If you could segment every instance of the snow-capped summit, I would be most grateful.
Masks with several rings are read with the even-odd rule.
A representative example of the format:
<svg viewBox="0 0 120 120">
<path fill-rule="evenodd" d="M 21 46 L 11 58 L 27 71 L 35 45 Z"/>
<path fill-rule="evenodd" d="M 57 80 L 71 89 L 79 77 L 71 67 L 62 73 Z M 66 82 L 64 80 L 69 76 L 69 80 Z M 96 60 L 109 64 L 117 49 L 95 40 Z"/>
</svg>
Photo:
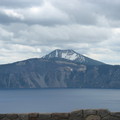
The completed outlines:
<svg viewBox="0 0 120 120">
<path fill-rule="evenodd" d="M 82 55 L 78 53 L 73 50 L 69 49 L 67 50 L 63 50 L 57 49 L 53 51 L 47 55 L 42 58 L 44 58 L 48 59 L 55 58 L 61 58 L 73 61 L 78 62 L 84 64 L 91 64 L 89 65 L 95 64 L 99 65 L 100 64 L 104 64 L 100 62 L 89 58 Z"/>
<path fill-rule="evenodd" d="M 67 49 L 69 50 L 61 50 L 57 49 L 55 50 L 49 54 L 43 57 L 46 58 L 56 58 L 54 57 L 58 58 L 62 58 L 70 60 L 75 60 L 79 58 L 81 58 L 82 62 L 83 61 L 85 60 L 83 56 L 70 49 L 71 50 Z"/>
<path fill-rule="evenodd" d="M 83 61 L 85 60 L 83 56 L 79 54 L 72 50 L 61 50 L 57 49 L 55 50 L 49 54 L 44 57 L 45 58 L 54 58 L 54 57 L 67 59 L 70 60 L 75 60 L 79 58 Z"/>
</svg>

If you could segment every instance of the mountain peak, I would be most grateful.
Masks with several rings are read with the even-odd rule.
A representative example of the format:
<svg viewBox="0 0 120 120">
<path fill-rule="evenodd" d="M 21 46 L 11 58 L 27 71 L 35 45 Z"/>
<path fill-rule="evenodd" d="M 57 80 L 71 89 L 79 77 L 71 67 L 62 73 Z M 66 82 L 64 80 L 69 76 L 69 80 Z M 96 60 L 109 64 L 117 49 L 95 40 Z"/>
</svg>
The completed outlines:
<svg viewBox="0 0 120 120">
<path fill-rule="evenodd" d="M 55 50 L 43 57 L 41 57 L 46 59 L 57 58 L 61 58 L 69 60 L 82 64 L 95 65 L 99 65 L 104 64 L 104 63 L 94 60 L 90 58 L 84 56 L 78 53 L 71 49 L 63 50 L 59 49 L 57 49 Z"/>
<path fill-rule="evenodd" d="M 73 60 L 71 61 L 78 59 L 76 58 L 80 57 L 83 58 L 80 60 L 84 60 L 84 57 L 82 57 L 83 56 L 71 49 L 63 50 L 57 49 L 55 50 L 44 57 L 45 58 L 62 58 L 70 60 Z"/>
<path fill-rule="evenodd" d="M 59 53 L 68 53 L 69 54 L 76 53 L 74 50 L 70 49 L 63 50 L 59 49 L 57 49 L 53 51 L 50 53 L 54 52 Z"/>
</svg>

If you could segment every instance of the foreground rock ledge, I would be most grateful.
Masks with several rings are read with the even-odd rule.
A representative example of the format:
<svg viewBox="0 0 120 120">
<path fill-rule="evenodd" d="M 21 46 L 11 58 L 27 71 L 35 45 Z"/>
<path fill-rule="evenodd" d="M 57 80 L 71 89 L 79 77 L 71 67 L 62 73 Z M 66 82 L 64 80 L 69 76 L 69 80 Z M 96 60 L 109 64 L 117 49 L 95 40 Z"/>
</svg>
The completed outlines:
<svg viewBox="0 0 120 120">
<path fill-rule="evenodd" d="M 77 110 L 70 113 L 48 113 L 42 114 L 44 113 L 40 114 L 42 113 L 36 113 L 20 114 L 0 114 L 0 120 L 120 120 L 120 112 L 110 112 L 109 110 L 105 109 L 87 109 L 85 110 Z"/>
</svg>

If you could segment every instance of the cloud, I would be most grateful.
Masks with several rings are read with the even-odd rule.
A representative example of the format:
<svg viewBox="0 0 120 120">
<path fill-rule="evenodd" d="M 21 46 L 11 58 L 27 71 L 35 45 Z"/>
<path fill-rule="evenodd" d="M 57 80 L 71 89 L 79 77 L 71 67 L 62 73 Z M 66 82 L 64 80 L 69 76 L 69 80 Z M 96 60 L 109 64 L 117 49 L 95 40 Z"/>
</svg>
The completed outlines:
<svg viewBox="0 0 120 120">
<path fill-rule="evenodd" d="M 12 24 L 9 26 L 2 25 L 1 27 L 1 31 L 3 34 L 3 38 L 1 38 L 1 40 L 3 43 L 2 47 L 7 51 L 11 51 L 11 53 L 17 53 L 21 55 L 22 53 L 24 54 L 25 52 L 31 56 L 22 57 L 24 58 L 22 59 L 33 57 L 34 55 L 32 54 L 35 54 L 35 57 L 39 57 L 42 56 L 51 51 L 58 48 L 61 49 L 69 49 L 71 48 L 81 53 L 82 54 L 87 54 L 91 49 L 91 47 L 95 47 L 96 45 L 101 44 L 106 41 L 112 36 L 109 35 L 113 32 L 107 28 L 102 28 L 96 29 L 98 28 L 94 26 L 90 26 L 78 25 L 79 24 L 73 25 L 67 25 L 51 26 L 31 25 L 31 26 L 23 24 Z M 6 36 L 6 40 L 5 42 L 5 38 Z"/>
<path fill-rule="evenodd" d="M 13 8 L 11 9 L 15 8 L 19 9 L 17 8 L 23 8 L 30 7 L 34 5 L 42 5 L 43 4 L 43 0 L 33 0 L 35 1 L 31 0 L 16 0 L 18 1 L 14 0 L 0 0 L 0 6 L 7 8 Z"/>
<path fill-rule="evenodd" d="M 116 64 L 120 63 L 120 58 L 118 55 L 120 50 L 119 48 L 120 42 L 119 37 L 120 39 L 120 17 L 119 13 L 120 5 L 120 1 L 118 0 L 111 1 L 105 0 L 66 0 L 62 1 L 54 0 L 34 0 L 36 1 L 30 0 L 0 0 L 0 55 L 1 63 L 7 63 L 16 61 L 35 57 L 39 57 L 43 56 L 53 50 L 58 48 L 61 49 L 73 49 L 78 52 L 89 57 L 108 63 Z"/>
<path fill-rule="evenodd" d="M 10 39 L 14 36 L 14 33 L 8 31 L 3 29 L 4 28 L 0 28 L 0 33 L 1 33 L 0 37 L 0 41 L 6 41 Z"/>
<path fill-rule="evenodd" d="M 18 1 L 13 0 L 9 1 L 10 0 L 1 0 L 0 3 L 0 10 L 1 18 L 0 23 L 4 23 L 4 19 L 5 21 L 5 23 L 12 23 L 19 22 L 27 24 L 34 24 L 47 25 L 45 26 L 52 25 L 63 25 L 72 24 L 91 25 L 100 25 L 100 21 L 101 19 L 104 26 L 104 22 L 109 25 L 112 26 L 118 26 L 114 23 L 119 22 L 120 22 L 120 16 L 118 13 L 118 12 L 120 8 L 120 2 L 117 0 L 109 2 L 108 0 L 95 1 L 93 0 L 67 0 L 63 1 L 49 0 L 37 0 L 33 2 L 32 0 L 16 0 Z"/>
<path fill-rule="evenodd" d="M 11 7 L 6 8 L 5 5 L 8 5 L 9 2 L 8 1 L 4 2 L 2 0 L 1 10 L 4 17 L 9 17 L 8 21 L 5 21 L 9 23 L 18 22 L 23 22 L 27 24 L 34 24 L 47 25 L 72 24 L 76 23 L 79 24 L 88 24 L 86 25 L 96 24 L 97 22 L 97 18 L 95 13 L 93 12 L 92 7 L 90 4 L 85 3 L 78 0 L 73 1 L 71 0 L 69 1 L 67 0 L 63 2 L 57 2 L 53 0 L 45 0 L 41 2 L 43 4 L 38 4 L 31 2 L 26 1 L 21 1 L 21 2 L 18 0 L 18 2 L 12 1 L 14 3 L 12 7 L 12 4 L 9 4 Z M 18 4 L 19 2 L 24 4 L 24 3 L 28 2 L 29 3 L 33 3 L 33 5 L 32 6 L 28 4 L 28 6 L 22 7 L 24 6 L 14 7 L 14 4 Z M 35 0 L 37 1 L 39 0 Z M 67 7 L 66 5 L 67 3 Z"/>
<path fill-rule="evenodd" d="M 63 25 L 46 27 L 39 25 L 35 25 L 27 26 L 29 25 L 24 26 L 24 23 L 23 26 L 25 27 L 24 29 L 23 28 L 16 27 L 21 25 L 18 24 L 17 23 L 15 28 L 14 24 L 13 25 L 14 27 L 10 26 L 12 29 L 17 28 L 17 30 L 13 31 L 14 37 L 10 40 L 18 44 L 28 44 L 29 41 L 29 45 L 33 46 L 38 45 L 54 45 L 52 46 L 58 45 L 58 46 L 62 44 L 67 44 L 81 43 L 94 44 L 99 43 L 105 41 L 109 38 L 112 31 L 107 28 L 98 28 L 94 26 L 88 26 L 88 27 L 76 24 L 77 25 Z M 8 29 L 7 27 L 6 29 Z M 11 29 L 10 31 L 12 31 Z M 18 29 L 19 28 L 19 31 Z"/>
<path fill-rule="evenodd" d="M 37 6 L 39 5 L 35 6 L 27 7 L 23 9 L 24 8 L 9 8 L 1 7 L 0 9 L 0 13 L 2 16 L 1 15 L 2 20 L 0 20 L 1 24 L 2 22 L 3 24 L 5 19 L 5 23 L 10 23 L 19 22 L 29 24 L 37 24 L 48 25 L 63 24 L 68 22 L 69 20 L 69 16 L 65 13 L 58 9 L 49 2 L 46 1 L 42 6 Z M 7 18 L 9 19 L 6 19 Z"/>
</svg>

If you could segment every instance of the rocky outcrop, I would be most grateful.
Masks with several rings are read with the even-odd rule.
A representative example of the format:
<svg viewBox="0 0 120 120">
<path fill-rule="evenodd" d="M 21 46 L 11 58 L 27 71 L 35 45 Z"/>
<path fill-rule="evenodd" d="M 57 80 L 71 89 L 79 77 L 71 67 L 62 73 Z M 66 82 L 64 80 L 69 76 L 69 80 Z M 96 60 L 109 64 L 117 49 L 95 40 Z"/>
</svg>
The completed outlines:
<svg viewBox="0 0 120 120">
<path fill-rule="evenodd" d="M 44 113 L 46 114 L 40 113 L 36 113 L 20 114 L 0 114 L 0 120 L 120 120 L 120 112 L 111 112 L 105 109 L 94 110 L 90 109 L 85 109 L 87 110 L 80 110 L 74 111 L 70 113 Z"/>
</svg>

